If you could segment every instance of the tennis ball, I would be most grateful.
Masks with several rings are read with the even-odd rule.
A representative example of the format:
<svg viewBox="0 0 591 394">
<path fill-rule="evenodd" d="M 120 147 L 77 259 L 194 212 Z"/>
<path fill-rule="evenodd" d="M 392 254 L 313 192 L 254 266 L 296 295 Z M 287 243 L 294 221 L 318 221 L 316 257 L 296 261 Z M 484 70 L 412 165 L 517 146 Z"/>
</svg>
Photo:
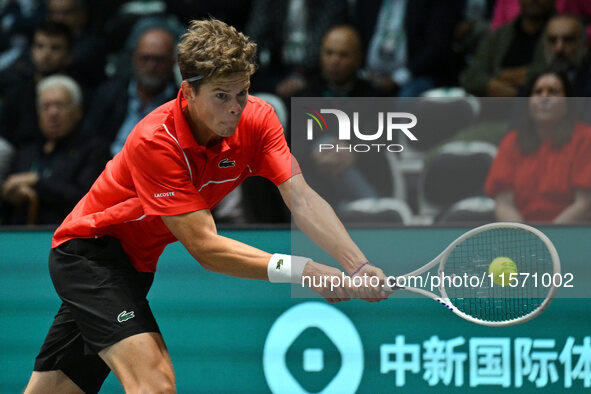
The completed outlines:
<svg viewBox="0 0 591 394">
<path fill-rule="evenodd" d="M 501 286 L 505 286 L 509 283 L 510 273 L 518 273 L 516 263 L 508 257 L 498 257 L 493 260 L 489 266 L 489 274 L 493 274 L 493 282 Z"/>
</svg>

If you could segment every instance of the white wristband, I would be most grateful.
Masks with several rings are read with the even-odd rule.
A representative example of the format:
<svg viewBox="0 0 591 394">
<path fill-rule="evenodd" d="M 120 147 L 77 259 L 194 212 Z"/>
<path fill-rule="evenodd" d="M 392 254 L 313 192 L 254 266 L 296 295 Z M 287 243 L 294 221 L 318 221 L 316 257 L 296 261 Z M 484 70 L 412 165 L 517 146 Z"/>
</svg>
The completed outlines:
<svg viewBox="0 0 591 394">
<path fill-rule="evenodd" d="M 270 282 L 279 283 L 294 283 L 298 284 L 301 283 L 304 267 L 310 259 L 305 257 L 287 255 L 283 254 L 273 254 L 269 261 L 267 269 L 268 277 Z"/>
</svg>

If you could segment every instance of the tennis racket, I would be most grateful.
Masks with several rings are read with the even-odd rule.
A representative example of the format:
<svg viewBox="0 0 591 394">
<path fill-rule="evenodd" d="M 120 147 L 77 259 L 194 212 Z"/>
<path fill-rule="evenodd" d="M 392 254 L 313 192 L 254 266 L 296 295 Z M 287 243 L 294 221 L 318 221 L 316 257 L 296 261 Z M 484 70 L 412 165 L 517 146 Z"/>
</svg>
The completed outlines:
<svg viewBox="0 0 591 394">
<path fill-rule="evenodd" d="M 561 271 L 558 253 L 549 238 L 536 228 L 520 223 L 499 222 L 484 225 L 473 229 L 460 236 L 433 260 L 419 269 L 397 278 L 394 290 L 403 289 L 432 298 L 459 316 L 471 322 L 488 326 L 507 326 L 525 322 L 540 314 L 549 304 L 556 291 L 554 276 Z M 513 279 L 503 281 L 504 287 L 494 282 L 489 272 L 489 266 L 494 259 L 501 256 L 511 258 L 516 264 L 518 273 L 512 275 Z M 440 295 L 425 289 L 439 289 Z M 438 266 L 436 273 L 431 271 L 434 266 Z M 423 282 L 419 282 L 417 277 L 424 278 Z M 549 274 L 553 280 L 548 281 Z"/>
</svg>

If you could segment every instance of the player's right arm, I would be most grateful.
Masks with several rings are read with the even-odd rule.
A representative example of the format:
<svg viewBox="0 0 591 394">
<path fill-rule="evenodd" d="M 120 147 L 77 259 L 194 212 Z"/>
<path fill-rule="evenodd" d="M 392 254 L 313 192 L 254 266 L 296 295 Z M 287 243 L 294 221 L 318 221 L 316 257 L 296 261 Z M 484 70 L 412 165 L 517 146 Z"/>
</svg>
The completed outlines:
<svg viewBox="0 0 591 394">
<path fill-rule="evenodd" d="M 212 216 L 209 210 L 205 209 L 188 213 L 171 216 L 162 216 L 162 220 L 172 233 L 184 246 L 189 252 L 204 268 L 216 272 L 238 277 L 262 280 L 268 280 L 267 268 L 271 254 L 235 240 L 219 235 Z M 303 276 L 320 278 L 341 275 L 341 271 L 335 268 L 320 264 L 309 260 L 304 269 Z M 331 290 L 325 286 L 312 289 L 331 302 L 344 301 L 350 299 L 350 292 L 356 290 L 338 287 Z M 330 283 L 330 281 L 324 281 L 316 280 L 311 283 Z"/>
</svg>

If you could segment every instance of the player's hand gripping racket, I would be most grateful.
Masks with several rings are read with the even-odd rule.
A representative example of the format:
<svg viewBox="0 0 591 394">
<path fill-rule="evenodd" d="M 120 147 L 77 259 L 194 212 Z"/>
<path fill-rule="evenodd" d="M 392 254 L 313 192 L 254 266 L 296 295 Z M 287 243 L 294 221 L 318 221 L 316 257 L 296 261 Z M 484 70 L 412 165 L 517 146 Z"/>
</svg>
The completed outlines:
<svg viewBox="0 0 591 394">
<path fill-rule="evenodd" d="M 395 289 L 403 289 L 429 297 L 444 305 L 458 316 L 475 323 L 490 326 L 507 326 L 528 321 L 542 312 L 549 304 L 556 290 L 553 280 L 543 281 L 542 276 L 560 274 L 560 263 L 558 254 L 552 242 L 540 231 L 530 226 L 519 223 L 504 223 L 500 222 L 485 225 L 471 230 L 460 236 L 432 261 L 420 268 L 401 277 L 397 277 Z M 508 271 L 513 271 L 511 276 L 507 271 L 502 277 L 489 273 L 489 268 L 494 259 L 503 257 L 513 261 Z M 439 296 L 425 289 L 434 283 L 440 292 Z M 416 285 L 421 282 L 414 280 L 419 276 L 424 278 L 423 285 Z M 437 265 L 437 272 L 429 271 Z"/>
</svg>

